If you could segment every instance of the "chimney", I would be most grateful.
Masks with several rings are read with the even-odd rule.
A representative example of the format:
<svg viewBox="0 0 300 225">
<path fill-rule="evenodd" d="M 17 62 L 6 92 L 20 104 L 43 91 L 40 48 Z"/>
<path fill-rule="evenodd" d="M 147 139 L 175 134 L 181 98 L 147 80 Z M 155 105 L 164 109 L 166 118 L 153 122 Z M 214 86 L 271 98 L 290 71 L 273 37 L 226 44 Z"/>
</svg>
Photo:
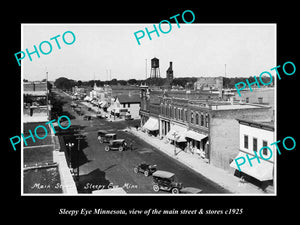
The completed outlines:
<svg viewBox="0 0 300 225">
<path fill-rule="evenodd" d="M 172 71 L 172 62 L 170 62 L 170 67 L 169 67 Z"/>
</svg>

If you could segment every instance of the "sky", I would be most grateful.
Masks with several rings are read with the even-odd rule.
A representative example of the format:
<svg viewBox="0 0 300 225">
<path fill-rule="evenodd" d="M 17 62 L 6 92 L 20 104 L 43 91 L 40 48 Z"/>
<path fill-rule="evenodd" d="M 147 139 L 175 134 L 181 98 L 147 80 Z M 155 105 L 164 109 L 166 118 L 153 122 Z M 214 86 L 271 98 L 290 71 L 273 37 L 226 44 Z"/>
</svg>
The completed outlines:
<svg viewBox="0 0 300 225">
<path fill-rule="evenodd" d="M 41 42 L 48 41 L 52 44 L 52 52 L 46 56 L 39 51 L 40 58 L 35 54 L 31 54 L 32 60 L 31 62 L 27 54 L 21 62 L 21 68 L 22 78 L 32 81 L 43 80 L 46 76 L 46 70 L 48 74 L 48 78 L 51 82 L 60 77 L 66 77 L 70 79 L 86 81 L 95 79 L 104 81 L 115 78 L 119 80 L 138 79 L 144 79 L 150 76 L 151 66 L 151 59 L 155 57 L 159 59 L 161 77 L 165 78 L 170 61 L 173 62 L 174 77 L 201 77 L 224 76 L 226 63 L 226 77 L 241 77 L 258 76 L 262 71 L 267 71 L 276 66 L 276 24 L 186 24 L 182 22 L 179 29 L 176 23 L 172 23 L 172 30 L 166 34 L 161 33 L 156 25 L 160 36 L 158 37 L 155 32 L 151 34 L 152 40 L 147 37 L 145 26 L 149 31 L 153 30 L 153 24 L 21 24 L 21 52 L 26 49 L 30 52 L 34 52 L 34 44 L 38 49 Z M 76 38 L 73 44 L 68 45 L 63 42 L 62 35 L 67 31 L 72 31 Z M 145 33 L 144 38 L 140 39 L 140 46 L 135 38 L 134 33 L 142 29 Z M 49 39 L 58 35 L 60 35 L 57 39 L 60 45 L 60 50 L 54 40 Z M 65 34 L 66 41 L 71 42 L 73 37 L 69 34 Z M 43 44 L 42 48 L 45 52 L 49 51 L 47 44 Z M 163 24 L 162 30 L 167 31 L 170 26 Z"/>
</svg>

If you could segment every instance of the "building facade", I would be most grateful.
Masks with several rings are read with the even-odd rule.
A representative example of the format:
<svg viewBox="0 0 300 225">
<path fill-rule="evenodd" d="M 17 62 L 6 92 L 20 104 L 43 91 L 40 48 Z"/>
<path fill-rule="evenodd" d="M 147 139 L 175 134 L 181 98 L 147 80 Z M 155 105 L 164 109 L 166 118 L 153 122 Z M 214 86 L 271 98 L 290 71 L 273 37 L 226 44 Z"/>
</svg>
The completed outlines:
<svg viewBox="0 0 300 225">
<path fill-rule="evenodd" d="M 253 178 L 261 182 L 268 182 L 274 180 L 274 169 L 276 153 L 276 147 L 269 145 L 275 142 L 274 124 L 275 123 L 271 121 L 267 122 L 261 122 L 256 119 L 252 120 L 240 119 L 236 121 L 239 123 L 239 150 L 238 154 L 235 158 L 243 157 L 247 158 L 246 155 L 250 158 L 255 158 L 255 152 L 259 159 L 260 162 L 256 159 L 251 160 L 252 167 L 248 162 L 240 166 L 241 172 L 239 172 L 234 160 L 230 166 L 237 170 L 238 175 Z M 262 147 L 268 146 L 272 151 L 272 152 L 266 148 Z M 261 147 L 263 149 L 260 151 Z"/>
<path fill-rule="evenodd" d="M 224 101 L 220 98 L 219 93 L 206 92 L 202 90 L 200 93 L 196 91 L 186 92 L 188 91 L 152 91 L 145 86 L 141 88 L 141 107 L 140 114 L 142 127 L 146 124 L 149 118 L 158 120 L 158 125 L 156 135 L 160 138 L 175 144 L 183 151 L 193 154 L 197 157 L 200 157 L 207 162 L 228 171 L 233 171 L 230 164 L 238 152 L 239 142 L 239 124 L 236 118 L 250 118 L 269 119 L 267 112 L 271 108 L 262 105 L 244 104 L 235 103 L 231 101 Z"/>
</svg>

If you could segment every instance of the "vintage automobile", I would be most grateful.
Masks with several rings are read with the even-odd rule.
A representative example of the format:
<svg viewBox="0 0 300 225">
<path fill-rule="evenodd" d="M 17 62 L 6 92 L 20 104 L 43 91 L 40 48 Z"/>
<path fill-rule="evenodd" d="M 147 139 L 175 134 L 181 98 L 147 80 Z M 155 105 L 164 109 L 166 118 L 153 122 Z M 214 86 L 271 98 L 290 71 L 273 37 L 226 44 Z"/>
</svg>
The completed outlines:
<svg viewBox="0 0 300 225">
<path fill-rule="evenodd" d="M 120 151 L 127 150 L 128 148 L 128 146 L 125 140 L 123 139 L 118 139 L 114 140 L 111 140 L 108 145 L 105 146 L 105 151 L 116 150 Z"/>
<path fill-rule="evenodd" d="M 170 172 L 159 170 L 158 170 L 152 174 L 153 178 L 153 189 L 156 193 L 157 192 L 160 190 L 168 191 L 174 194 L 178 194 L 182 188 L 182 183 L 179 183 L 176 178 L 175 174 Z"/>
<path fill-rule="evenodd" d="M 147 177 L 151 175 L 155 172 L 157 171 L 156 165 L 152 165 L 145 163 L 141 163 L 135 167 L 134 168 L 134 172 L 137 173 L 141 172 L 142 173 Z"/>
<path fill-rule="evenodd" d="M 202 189 L 191 187 L 183 187 L 180 191 L 180 193 L 187 194 L 197 194 L 202 193 Z"/>
<path fill-rule="evenodd" d="M 107 131 L 103 130 L 99 130 L 98 133 L 98 139 L 100 143 L 108 143 L 112 140 L 116 140 L 117 139 L 117 135 L 114 133 L 108 133 Z"/>
<path fill-rule="evenodd" d="M 91 120 L 92 116 L 90 115 L 85 114 L 84 116 L 83 114 L 83 120 Z"/>
</svg>

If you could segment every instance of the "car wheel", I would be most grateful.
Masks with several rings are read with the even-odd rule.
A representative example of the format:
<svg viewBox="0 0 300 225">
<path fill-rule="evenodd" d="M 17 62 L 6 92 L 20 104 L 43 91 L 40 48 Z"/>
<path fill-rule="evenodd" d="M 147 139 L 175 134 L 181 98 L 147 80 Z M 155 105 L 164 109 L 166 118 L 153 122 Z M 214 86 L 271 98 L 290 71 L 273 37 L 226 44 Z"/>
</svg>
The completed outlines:
<svg viewBox="0 0 300 225">
<path fill-rule="evenodd" d="M 138 168 L 135 167 L 134 170 L 135 173 L 138 173 Z"/>
<path fill-rule="evenodd" d="M 156 192 L 160 191 L 159 190 L 159 186 L 156 184 L 153 185 L 153 190 Z"/>
<path fill-rule="evenodd" d="M 144 173 L 144 174 L 147 178 L 149 176 L 149 172 L 146 170 Z"/>
<path fill-rule="evenodd" d="M 108 151 L 110 150 L 109 146 L 105 146 L 105 149 L 103 150 Z"/>
<path fill-rule="evenodd" d="M 120 152 L 123 151 L 123 147 L 119 147 L 119 150 Z"/>
<path fill-rule="evenodd" d="M 101 138 L 99 141 L 102 145 L 103 141 Z"/>
<path fill-rule="evenodd" d="M 179 189 L 177 188 L 173 188 L 172 190 L 172 194 L 178 194 L 179 193 Z"/>
</svg>

